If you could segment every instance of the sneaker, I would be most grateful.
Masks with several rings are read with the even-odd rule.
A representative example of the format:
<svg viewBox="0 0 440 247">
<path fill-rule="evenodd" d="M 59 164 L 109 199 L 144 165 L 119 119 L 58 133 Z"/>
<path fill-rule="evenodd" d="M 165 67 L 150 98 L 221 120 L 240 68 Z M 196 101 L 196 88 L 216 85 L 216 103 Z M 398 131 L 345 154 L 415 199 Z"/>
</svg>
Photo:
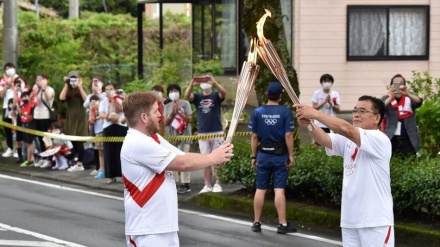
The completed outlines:
<svg viewBox="0 0 440 247">
<path fill-rule="evenodd" d="M 20 163 L 24 162 L 24 160 L 19 158 L 16 160 L 17 165 L 18 164 L 22 164 Z"/>
<path fill-rule="evenodd" d="M 222 192 L 223 191 L 221 186 L 219 184 L 215 184 L 212 189 L 212 192 L 217 193 Z"/>
<path fill-rule="evenodd" d="M 99 172 L 98 170 L 94 170 L 89 174 L 92 176 L 96 176 Z M 97 177 L 95 177 L 95 178 L 96 178 Z"/>
<path fill-rule="evenodd" d="M 98 171 L 98 172 L 94 178 L 97 179 L 101 179 L 105 178 L 105 172 L 103 171 Z"/>
<path fill-rule="evenodd" d="M 177 193 L 181 194 L 184 193 L 191 192 L 191 189 L 188 183 L 184 183 L 180 185 L 177 188 Z"/>
<path fill-rule="evenodd" d="M 41 167 L 43 164 L 45 160 L 44 159 L 40 159 L 37 163 L 34 164 L 35 167 Z"/>
<path fill-rule="evenodd" d="M 200 190 L 199 194 L 210 192 L 212 191 L 212 188 L 209 188 L 209 187 L 205 185 L 201 191 Z"/>
<path fill-rule="evenodd" d="M 297 229 L 293 227 L 291 227 L 287 222 L 287 225 L 285 226 L 281 224 L 278 225 L 277 229 L 277 233 L 280 234 L 293 233 L 297 232 Z"/>
<path fill-rule="evenodd" d="M 84 169 L 84 167 L 83 166 L 75 165 L 67 169 L 68 172 L 70 172 L 83 171 Z"/>
<path fill-rule="evenodd" d="M 20 164 L 20 167 L 28 167 L 29 163 L 31 163 L 27 160 L 24 161 L 24 162 Z"/>
<path fill-rule="evenodd" d="M 18 154 L 16 150 L 15 152 L 14 150 L 13 157 L 18 158 Z"/>
<path fill-rule="evenodd" d="M 2 157 L 11 157 L 13 154 L 13 150 L 12 152 L 11 148 L 8 148 L 2 155 Z"/>
<path fill-rule="evenodd" d="M 261 222 L 254 222 L 251 228 L 252 231 L 255 232 L 261 232 Z"/>
<path fill-rule="evenodd" d="M 52 162 L 49 160 L 44 160 L 42 166 L 41 164 L 40 168 L 47 169 L 51 168 L 52 166 Z"/>
</svg>

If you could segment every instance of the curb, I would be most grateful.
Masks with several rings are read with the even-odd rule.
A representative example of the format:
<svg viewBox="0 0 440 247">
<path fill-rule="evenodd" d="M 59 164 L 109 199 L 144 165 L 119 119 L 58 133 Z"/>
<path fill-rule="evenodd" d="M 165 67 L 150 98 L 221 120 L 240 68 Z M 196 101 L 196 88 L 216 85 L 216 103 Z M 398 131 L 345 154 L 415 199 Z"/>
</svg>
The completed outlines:
<svg viewBox="0 0 440 247">
<path fill-rule="evenodd" d="M 324 227 L 337 234 L 340 234 L 340 211 L 321 207 L 313 206 L 305 204 L 288 202 L 286 206 L 286 213 L 288 221 L 296 221 L 301 225 L 320 227 Z M 192 198 L 190 201 L 196 205 L 213 209 L 250 215 L 253 215 L 253 199 L 225 194 L 204 193 Z M 415 246 L 420 246 L 429 247 L 440 246 L 440 231 L 419 226 L 404 225 L 400 223 L 395 223 L 395 229 L 396 247 L 400 243 Z M 263 210 L 262 215 L 273 218 L 277 218 L 277 213 L 273 202 L 266 201 Z"/>
</svg>

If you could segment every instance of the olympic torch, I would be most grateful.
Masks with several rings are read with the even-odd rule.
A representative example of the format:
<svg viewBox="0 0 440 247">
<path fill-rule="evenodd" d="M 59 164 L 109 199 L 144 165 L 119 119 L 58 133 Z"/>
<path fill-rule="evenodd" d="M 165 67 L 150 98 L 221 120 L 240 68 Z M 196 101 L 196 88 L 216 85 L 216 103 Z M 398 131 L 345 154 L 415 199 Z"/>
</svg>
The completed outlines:
<svg viewBox="0 0 440 247">
<path fill-rule="evenodd" d="M 236 130 L 240 116 L 244 108 L 248 98 L 251 90 L 255 83 L 255 81 L 260 69 L 260 66 L 256 64 L 257 52 L 256 54 L 257 39 L 251 39 L 250 44 L 250 51 L 248 57 L 248 61 L 244 62 L 239 78 L 238 82 L 234 108 L 228 132 L 226 139 L 227 142 L 232 143 L 233 136 Z"/>
<path fill-rule="evenodd" d="M 288 94 L 292 101 L 296 104 L 300 104 L 299 100 L 294 90 L 291 85 L 287 75 L 280 58 L 273 45 L 270 40 L 269 40 L 264 37 L 263 28 L 267 17 L 271 17 L 271 12 L 265 8 L 265 13 L 260 19 L 257 23 L 257 34 L 259 42 L 258 43 L 257 50 L 258 54 L 263 61 L 273 74 L 279 81 L 282 85 Z M 309 131 L 313 131 L 313 125 L 308 126 Z"/>
</svg>

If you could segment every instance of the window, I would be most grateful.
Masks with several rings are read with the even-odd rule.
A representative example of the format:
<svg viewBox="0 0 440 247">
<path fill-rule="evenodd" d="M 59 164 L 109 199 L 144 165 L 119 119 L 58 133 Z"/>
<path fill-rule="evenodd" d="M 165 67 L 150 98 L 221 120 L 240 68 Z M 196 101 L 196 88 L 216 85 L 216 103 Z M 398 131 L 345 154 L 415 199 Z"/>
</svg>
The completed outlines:
<svg viewBox="0 0 440 247">
<path fill-rule="evenodd" d="M 358 60 L 428 60 L 429 56 L 429 6 L 348 6 L 347 35 L 347 60 L 355 61 Z"/>
</svg>

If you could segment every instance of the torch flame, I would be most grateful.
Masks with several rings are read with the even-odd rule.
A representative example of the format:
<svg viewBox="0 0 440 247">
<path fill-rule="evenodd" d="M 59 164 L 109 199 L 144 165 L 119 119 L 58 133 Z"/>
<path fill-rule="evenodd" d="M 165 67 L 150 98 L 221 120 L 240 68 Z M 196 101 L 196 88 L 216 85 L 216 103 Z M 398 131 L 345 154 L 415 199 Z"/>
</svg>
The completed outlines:
<svg viewBox="0 0 440 247">
<path fill-rule="evenodd" d="M 256 64 L 257 56 L 256 48 L 257 44 L 257 40 L 258 39 L 254 38 L 250 40 L 250 50 L 248 56 L 248 60 L 247 60 L 249 63 Z"/>
<path fill-rule="evenodd" d="M 260 19 L 257 23 L 257 35 L 259 39 L 259 41 L 263 44 L 267 43 L 266 42 L 266 38 L 264 36 L 263 31 L 263 27 L 267 17 L 271 17 L 271 12 L 267 9 L 265 9 L 265 13 L 266 12 Z"/>
</svg>

